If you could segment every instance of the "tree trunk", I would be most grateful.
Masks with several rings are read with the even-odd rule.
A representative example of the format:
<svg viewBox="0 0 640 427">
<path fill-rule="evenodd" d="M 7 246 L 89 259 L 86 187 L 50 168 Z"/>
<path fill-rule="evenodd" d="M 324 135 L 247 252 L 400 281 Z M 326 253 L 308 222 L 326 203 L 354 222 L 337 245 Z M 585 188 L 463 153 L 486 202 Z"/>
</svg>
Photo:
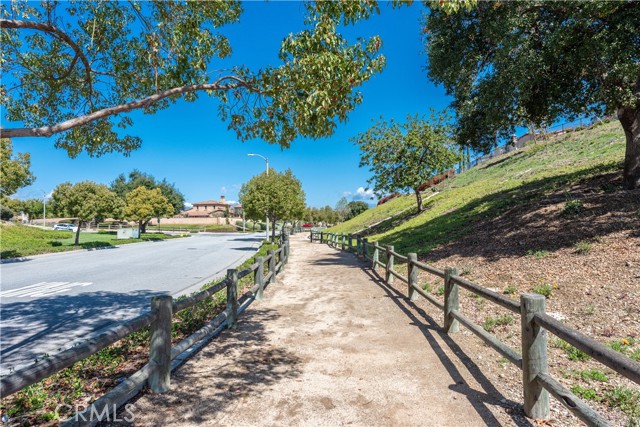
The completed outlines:
<svg viewBox="0 0 640 427">
<path fill-rule="evenodd" d="M 79 244 L 79 240 L 80 230 L 82 223 L 79 219 L 76 232 L 74 246 L 78 246 Z"/>
<path fill-rule="evenodd" d="M 640 188 L 640 108 L 634 109 L 630 107 L 623 107 L 618 109 L 618 118 L 626 135 L 626 146 L 623 176 L 623 187 L 628 190 Z"/>
<path fill-rule="evenodd" d="M 418 213 L 422 211 L 422 197 L 421 193 L 418 189 L 414 189 L 415 195 L 416 195 L 417 203 Z"/>
<path fill-rule="evenodd" d="M 140 234 L 146 233 L 146 227 L 149 222 L 149 220 L 145 221 L 140 221 L 140 226 L 139 230 Z"/>
<path fill-rule="evenodd" d="M 272 224 L 272 237 L 271 241 L 274 242 L 275 242 L 276 223 L 277 218 L 275 217 L 272 219 L 270 219 Z"/>
</svg>

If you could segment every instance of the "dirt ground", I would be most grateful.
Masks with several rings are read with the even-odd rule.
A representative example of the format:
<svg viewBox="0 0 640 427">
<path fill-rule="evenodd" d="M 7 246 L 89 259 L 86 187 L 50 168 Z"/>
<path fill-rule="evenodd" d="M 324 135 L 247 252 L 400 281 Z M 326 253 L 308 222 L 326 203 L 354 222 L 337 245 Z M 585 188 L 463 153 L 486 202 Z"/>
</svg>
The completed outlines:
<svg viewBox="0 0 640 427">
<path fill-rule="evenodd" d="M 472 426 L 531 425 L 520 413 L 518 402 L 509 400 L 480 371 L 470 356 L 451 339 L 440 331 L 440 318 L 436 320 L 404 297 L 406 293 L 386 286 L 354 256 L 322 245 L 309 243 L 305 233 L 292 236 L 290 262 L 276 283 L 266 288 L 264 300 L 255 303 L 241 316 L 236 329 L 225 331 L 172 375 L 172 391 L 162 395 L 144 394 L 132 403 L 136 426 L 340 426 Z"/>
</svg>

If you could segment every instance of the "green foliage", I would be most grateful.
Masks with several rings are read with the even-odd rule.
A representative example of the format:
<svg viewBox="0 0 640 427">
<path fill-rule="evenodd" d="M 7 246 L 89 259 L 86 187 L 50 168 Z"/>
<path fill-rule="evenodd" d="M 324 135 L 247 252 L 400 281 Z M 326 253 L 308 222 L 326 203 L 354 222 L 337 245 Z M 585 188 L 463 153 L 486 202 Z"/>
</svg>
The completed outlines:
<svg viewBox="0 0 640 427">
<path fill-rule="evenodd" d="M 44 204 L 43 200 L 39 199 L 28 199 L 21 202 L 21 209 L 24 213 L 28 215 L 30 220 L 32 220 L 39 217 L 42 218 L 44 211 Z"/>
<path fill-rule="evenodd" d="M 30 169 L 30 155 L 27 153 L 17 153 L 14 157 L 12 143 L 10 139 L 6 138 L 0 138 L 0 197 L 6 197 L 12 195 L 20 188 L 30 185 L 36 180 Z"/>
<path fill-rule="evenodd" d="M 542 258 L 546 257 L 550 255 L 550 252 L 546 250 L 540 250 L 542 249 L 535 250 L 531 250 L 531 249 L 527 251 L 527 255 L 530 256 L 532 256 L 539 259 Z"/>
<path fill-rule="evenodd" d="M 486 332 L 494 332 L 495 327 L 500 326 L 507 326 L 513 323 L 515 319 L 512 315 L 504 314 L 506 315 L 495 316 L 495 317 L 491 316 L 487 317 L 482 325 Z"/>
<path fill-rule="evenodd" d="M 110 190 L 104 185 L 89 181 L 84 181 L 76 184 L 64 183 L 59 185 L 54 189 L 52 197 L 52 202 L 57 212 L 67 217 L 77 218 L 80 224 L 94 220 L 98 222 L 110 216 L 118 216 L 122 206 L 122 202 L 115 193 Z M 76 240 L 75 245 L 79 244 L 80 227 L 78 227 L 76 234 Z"/>
<path fill-rule="evenodd" d="M 126 219 L 137 221 L 142 233 L 147 222 L 154 218 L 159 218 L 173 214 L 173 207 L 162 193 L 160 188 L 148 189 L 144 186 L 140 186 L 126 194 L 126 204 L 124 208 L 123 215 Z"/>
<path fill-rule="evenodd" d="M 443 296 L 445 292 L 445 289 L 443 285 L 442 285 L 437 288 L 436 293 L 439 296 Z"/>
<path fill-rule="evenodd" d="M 399 191 L 413 191 L 416 196 L 419 211 L 422 211 L 422 197 L 418 188 L 433 176 L 450 168 L 459 160 L 458 149 L 454 148 L 451 142 L 450 128 L 445 113 L 436 114 L 433 111 L 431 117 L 408 116 L 405 123 L 379 121 L 366 131 L 351 139 L 361 150 L 360 167 L 368 166 L 373 176 L 368 180 L 378 195 Z"/>
<path fill-rule="evenodd" d="M 4 221 L 8 221 L 12 219 L 15 215 L 14 211 L 4 206 L 0 206 L 0 219 Z"/>
<path fill-rule="evenodd" d="M 299 180 L 292 174 L 291 170 L 281 173 L 271 169 L 268 174 L 265 172 L 254 177 L 242 186 L 239 197 L 247 218 L 258 220 L 268 216 L 273 225 L 279 220 L 293 220 L 303 217 L 305 205 L 305 194 Z M 272 234 L 275 236 L 275 226 Z"/>
<path fill-rule="evenodd" d="M 549 284 L 544 283 L 546 284 L 542 284 L 535 286 L 532 290 L 532 292 L 538 294 L 545 296 L 546 298 L 550 298 L 552 296 L 553 292 L 553 287 Z"/>
<path fill-rule="evenodd" d="M 174 184 L 169 183 L 165 178 L 161 181 L 157 181 L 153 176 L 134 169 L 126 178 L 124 174 L 119 175 L 110 185 L 111 190 L 124 200 L 127 194 L 137 188 L 142 186 L 150 190 L 152 189 L 159 188 L 162 194 L 169 202 L 173 206 L 173 211 L 170 215 L 175 215 L 183 210 L 185 199 L 183 194 L 176 188 Z"/>
<path fill-rule="evenodd" d="M 348 220 L 357 216 L 369 209 L 369 205 L 365 202 L 361 201 L 352 201 L 348 203 L 347 208 L 348 211 L 345 220 Z"/>
<path fill-rule="evenodd" d="M 239 22 L 243 7 L 240 1 L 212 1 L 208 2 L 106 2 L 12 3 L 4 7 L 0 44 L 6 47 L 2 65 L 5 104 L 8 121 L 22 121 L 30 136 L 69 130 L 57 139 L 56 146 L 65 149 L 73 158 L 83 151 L 95 157 L 113 151 L 131 152 L 141 145 L 140 137 L 123 134 L 121 128 L 131 128 L 134 120 L 121 114 L 138 108 L 149 114 L 168 108 L 181 98 L 190 103 L 203 93 L 218 99 L 220 116 L 242 140 L 259 139 L 285 147 L 298 136 L 317 138 L 331 135 L 335 129 L 362 100 L 358 87 L 382 70 L 385 64 L 380 38 L 343 37 L 338 31 L 340 26 L 354 24 L 379 12 L 377 2 L 306 2 L 304 29 L 285 38 L 277 55 L 280 64 L 252 71 L 241 64 L 229 66 L 227 58 L 233 52 L 229 40 L 224 34 L 223 27 Z M 97 119 L 87 115 L 98 111 L 105 113 Z M 64 122 L 79 117 L 81 122 Z M 39 133 L 29 130 L 44 127 Z M 112 108 L 122 106 L 116 113 Z"/>
<path fill-rule="evenodd" d="M 596 390 L 592 388 L 584 387 L 579 385 L 575 385 L 570 388 L 571 392 L 580 397 L 587 400 L 599 400 L 599 398 Z"/>
<path fill-rule="evenodd" d="M 578 199 L 573 199 L 567 201 L 564 206 L 561 213 L 566 216 L 574 216 L 580 214 L 584 210 L 584 206 L 582 200 Z"/>
<path fill-rule="evenodd" d="M 508 285 L 503 291 L 503 293 L 507 295 L 511 295 L 515 294 L 518 290 L 518 289 L 516 286 L 512 285 Z"/>
<path fill-rule="evenodd" d="M 595 369 L 588 369 L 586 370 L 576 371 L 577 375 L 584 380 L 593 380 L 601 382 L 607 382 L 609 379 L 607 375 L 603 372 L 599 370 Z"/>
<path fill-rule="evenodd" d="M 437 83 L 443 84 L 448 94 L 453 96 L 457 119 L 457 138 L 460 143 L 485 151 L 501 140 L 508 141 L 516 126 L 530 123 L 537 126 L 555 122 L 559 118 L 588 114 L 602 117 L 605 113 L 618 110 L 618 116 L 629 132 L 628 145 L 632 146 L 631 130 L 638 125 L 639 86 L 637 60 L 640 55 L 640 42 L 619 43 L 621 34 L 637 34 L 639 29 L 640 9 L 621 2 L 563 2 L 543 1 L 533 7 L 527 2 L 478 2 L 477 7 L 463 8 L 456 13 L 438 8 L 430 8 L 426 15 L 423 30 L 427 47 L 429 76 Z M 637 163 L 637 152 L 630 149 L 625 160 L 626 167 Z M 637 165 L 633 173 L 640 173 Z"/>
<path fill-rule="evenodd" d="M 559 348 L 565 351 L 569 360 L 576 361 L 585 361 L 590 359 L 589 355 L 573 346 L 567 342 L 561 339 L 556 339 L 554 342 L 555 347 Z"/>
<path fill-rule="evenodd" d="M 582 255 L 586 254 L 590 252 L 592 248 L 592 243 L 588 241 L 581 241 L 577 243 L 576 243 L 574 247 L 575 249 L 575 253 L 578 254 Z"/>
<path fill-rule="evenodd" d="M 624 386 L 617 386 L 606 392 L 604 398 L 605 402 L 610 406 L 622 410 L 628 417 L 627 425 L 630 427 L 640 427 L 640 392 L 637 391 Z"/>
</svg>

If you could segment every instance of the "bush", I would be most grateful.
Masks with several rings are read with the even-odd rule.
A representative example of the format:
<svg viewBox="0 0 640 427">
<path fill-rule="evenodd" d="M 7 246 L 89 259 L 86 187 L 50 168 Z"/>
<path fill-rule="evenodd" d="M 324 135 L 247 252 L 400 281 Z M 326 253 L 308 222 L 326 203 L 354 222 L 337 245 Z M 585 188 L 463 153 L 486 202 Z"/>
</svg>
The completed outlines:
<svg viewBox="0 0 640 427">
<path fill-rule="evenodd" d="M 0 219 L 5 221 L 9 221 L 13 218 L 15 214 L 14 214 L 13 210 L 3 206 L 1 206 L 0 209 Z"/>
</svg>

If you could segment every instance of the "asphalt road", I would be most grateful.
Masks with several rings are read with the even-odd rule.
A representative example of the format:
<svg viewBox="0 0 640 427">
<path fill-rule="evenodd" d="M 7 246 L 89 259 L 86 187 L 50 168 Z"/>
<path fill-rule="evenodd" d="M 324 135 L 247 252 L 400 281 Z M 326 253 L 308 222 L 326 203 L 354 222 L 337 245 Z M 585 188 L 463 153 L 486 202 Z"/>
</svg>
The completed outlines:
<svg viewBox="0 0 640 427">
<path fill-rule="evenodd" d="M 30 363 L 35 359 L 67 347 L 116 321 L 133 317 L 149 309 L 151 296 L 166 294 L 176 296 L 196 291 L 205 283 L 225 275 L 228 268 L 232 268 L 255 254 L 264 235 L 198 233 L 187 238 L 123 245 L 116 248 L 62 253 L 30 257 L 21 262 L 0 264 L 0 374 L 4 374 L 13 368 Z"/>
</svg>

